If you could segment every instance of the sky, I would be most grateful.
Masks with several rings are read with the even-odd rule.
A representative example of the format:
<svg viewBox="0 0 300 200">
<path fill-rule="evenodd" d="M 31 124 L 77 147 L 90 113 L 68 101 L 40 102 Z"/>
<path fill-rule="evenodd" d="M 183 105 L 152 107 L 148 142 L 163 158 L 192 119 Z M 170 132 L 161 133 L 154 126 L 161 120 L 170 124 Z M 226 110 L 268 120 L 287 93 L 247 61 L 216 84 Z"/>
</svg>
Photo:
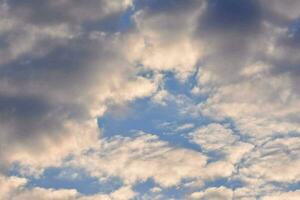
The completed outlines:
<svg viewBox="0 0 300 200">
<path fill-rule="evenodd" d="M 0 0 L 0 200 L 300 200 L 300 0 L 76 0 Z"/>
</svg>

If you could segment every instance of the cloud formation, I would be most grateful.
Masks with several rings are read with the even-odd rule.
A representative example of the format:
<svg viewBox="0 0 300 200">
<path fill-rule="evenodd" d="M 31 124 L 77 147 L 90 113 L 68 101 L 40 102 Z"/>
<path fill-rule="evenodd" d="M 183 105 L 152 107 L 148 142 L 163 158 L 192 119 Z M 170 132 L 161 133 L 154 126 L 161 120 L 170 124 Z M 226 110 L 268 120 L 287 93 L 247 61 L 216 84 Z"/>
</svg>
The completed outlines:
<svg viewBox="0 0 300 200">
<path fill-rule="evenodd" d="M 0 0 L 0 200 L 43 199 L 62 199 L 83 200 L 106 199 L 114 200 L 139 199 L 295 199 L 299 198 L 300 160 L 299 144 L 300 122 L 300 67 L 300 4 L 298 0 L 275 1 L 259 0 L 162 0 L 90 0 L 25 1 L 9 0 Z M 46 175 L 45 171 L 54 168 L 58 170 L 70 169 L 86 173 L 88 177 L 102 184 L 104 180 L 117 179 L 121 185 L 108 192 L 97 191 L 85 195 L 82 188 L 71 188 L 67 186 L 55 188 L 32 184 L 33 180 L 37 180 Z M 104 116 L 134 119 L 141 116 L 123 112 L 132 109 L 138 104 L 138 112 L 142 114 L 148 109 L 155 111 L 138 122 L 140 126 L 134 126 L 129 122 L 120 130 L 105 135 L 106 127 L 101 121 Z M 150 121 L 160 124 L 171 124 L 167 134 L 164 126 L 149 127 Z M 169 111 L 172 120 L 160 121 Z M 114 116 L 109 116 L 109 112 L 114 112 Z"/>
</svg>

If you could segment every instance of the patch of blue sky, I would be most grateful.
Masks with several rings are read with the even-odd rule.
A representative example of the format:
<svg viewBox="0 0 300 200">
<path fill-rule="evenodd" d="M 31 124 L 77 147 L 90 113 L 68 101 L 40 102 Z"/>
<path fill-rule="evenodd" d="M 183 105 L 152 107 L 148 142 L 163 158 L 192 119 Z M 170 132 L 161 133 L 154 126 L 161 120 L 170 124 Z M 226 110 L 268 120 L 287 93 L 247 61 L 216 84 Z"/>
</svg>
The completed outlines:
<svg viewBox="0 0 300 200">
<path fill-rule="evenodd" d="M 191 142 L 188 137 L 188 133 L 200 127 L 214 122 L 219 123 L 233 130 L 234 134 L 238 135 L 241 141 L 248 141 L 249 137 L 245 134 L 241 134 L 231 119 L 226 119 L 217 122 L 210 118 L 202 116 L 195 116 L 188 113 L 182 114 L 182 105 L 177 104 L 174 100 L 167 101 L 167 105 L 161 105 L 154 102 L 149 98 L 143 98 L 130 103 L 125 109 L 112 106 L 104 115 L 104 116 L 98 119 L 98 124 L 102 132 L 102 136 L 110 138 L 116 135 L 128 136 L 132 136 L 141 131 L 147 133 L 159 135 L 159 138 L 168 142 L 175 146 L 187 148 L 201 151 L 200 146 Z M 190 94 L 191 88 L 194 87 L 196 75 L 191 76 L 186 82 L 182 82 L 177 79 L 173 73 L 165 73 L 165 81 L 164 88 L 172 95 L 184 95 L 190 102 L 196 104 L 206 99 L 200 99 Z M 152 71 L 144 71 L 139 75 L 147 77 L 153 76 Z M 212 152 L 212 161 L 221 156 L 217 153 Z M 179 129 L 179 127 L 190 123 L 191 128 Z"/>
<path fill-rule="evenodd" d="M 194 72 L 193 72 L 188 76 L 186 80 L 179 80 L 175 73 L 171 71 L 167 71 L 162 73 L 163 77 L 163 89 L 167 90 L 170 93 L 174 95 L 184 95 L 192 100 L 196 103 L 199 103 L 206 100 L 209 97 L 205 94 L 201 95 L 196 95 L 192 94 L 192 90 L 198 83 L 198 75 L 200 68 L 200 64 L 198 64 Z M 136 64 L 139 70 L 139 71 L 137 75 L 149 78 L 153 77 L 154 74 L 153 71 L 145 69 L 143 65 Z"/>
<path fill-rule="evenodd" d="M 283 191 L 295 191 L 300 189 L 300 181 L 297 181 L 293 183 L 288 183 L 280 182 L 273 181 L 266 183 L 276 187 L 277 188 Z"/>
<path fill-rule="evenodd" d="M 288 35 L 293 37 L 296 33 L 297 35 L 297 31 L 298 33 L 300 29 L 300 18 L 296 20 L 291 23 L 290 24 L 288 28 Z"/>
<path fill-rule="evenodd" d="M 98 124 L 102 131 L 102 135 L 109 138 L 118 135 L 127 136 L 131 136 L 141 131 L 146 133 L 155 134 L 159 136 L 163 140 L 167 141 L 172 144 L 183 147 L 187 148 L 191 148 L 199 150 L 199 148 L 197 145 L 190 143 L 183 130 L 180 134 L 175 131 L 176 127 L 188 123 L 194 124 L 196 126 L 201 126 L 210 123 L 210 120 L 206 118 L 196 118 L 192 116 L 187 115 L 183 115 L 179 113 L 177 106 L 175 102 L 170 102 L 165 106 L 160 105 L 152 102 L 148 97 L 144 99 L 137 100 L 127 106 L 129 107 L 129 111 L 127 111 L 126 117 L 122 116 L 119 116 L 113 112 L 108 112 L 102 117 L 98 119 Z"/>
<path fill-rule="evenodd" d="M 200 68 L 200 66 L 198 66 L 194 72 L 185 80 L 183 81 L 179 80 L 173 72 L 166 72 L 164 75 L 164 86 L 166 90 L 175 95 L 184 95 L 192 100 L 196 103 L 199 103 L 204 101 L 209 97 L 206 95 L 195 95 L 191 92 L 194 87 L 197 86 L 198 79 L 198 75 Z"/>
<path fill-rule="evenodd" d="M 206 154 L 208 157 L 207 163 L 210 164 L 208 163 L 212 163 L 220 160 L 224 158 L 225 158 L 225 154 L 223 152 L 219 151 L 208 151 L 210 152 L 206 152 Z"/>
<path fill-rule="evenodd" d="M 85 195 L 91 195 L 99 193 L 110 193 L 121 187 L 123 184 L 121 180 L 117 178 L 111 177 L 107 180 L 101 182 L 96 178 L 88 176 L 84 171 L 78 170 L 70 171 L 70 169 L 58 168 L 49 168 L 45 170 L 42 176 L 37 178 L 33 177 L 28 177 L 29 181 L 27 185 L 28 188 L 39 187 L 45 188 L 62 189 L 75 189 L 79 192 Z"/>
<path fill-rule="evenodd" d="M 300 181 L 296 181 L 298 182 L 292 183 L 287 185 L 286 190 L 289 191 L 293 191 L 300 190 Z"/>
<path fill-rule="evenodd" d="M 221 186 L 233 189 L 240 188 L 244 186 L 245 186 L 245 182 L 244 184 L 241 180 L 237 179 L 225 178 L 219 178 L 217 179 L 216 179 L 212 181 L 207 181 L 204 186 L 203 189 L 207 189 L 213 187 L 221 187 Z"/>
<path fill-rule="evenodd" d="M 185 197 L 187 193 L 189 193 L 187 188 L 179 186 L 175 186 L 175 187 L 164 188 L 162 192 L 161 193 L 164 197 L 166 199 L 179 199 L 177 200 L 186 199 L 183 197 Z"/>
<path fill-rule="evenodd" d="M 141 194 L 143 194 L 147 193 L 153 188 L 157 186 L 153 180 L 152 179 L 148 179 L 148 180 L 141 182 L 136 183 L 133 188 L 133 190 Z"/>
</svg>

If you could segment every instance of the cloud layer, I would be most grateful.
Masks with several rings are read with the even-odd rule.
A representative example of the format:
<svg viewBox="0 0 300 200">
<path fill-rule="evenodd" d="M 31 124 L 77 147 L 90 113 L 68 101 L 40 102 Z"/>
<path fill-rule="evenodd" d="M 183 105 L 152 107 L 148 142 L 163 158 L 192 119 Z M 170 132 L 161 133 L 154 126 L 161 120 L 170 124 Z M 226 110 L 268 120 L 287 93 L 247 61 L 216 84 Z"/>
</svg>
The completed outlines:
<svg viewBox="0 0 300 200">
<path fill-rule="evenodd" d="M 299 143 L 300 123 L 300 67 L 300 3 L 296 0 L 281 1 L 275 0 L 271 3 L 266 0 L 188 0 L 183 2 L 179 0 L 142 0 L 138 1 L 124 0 L 59 0 L 29 1 L 0 0 L 0 200 L 39 199 L 66 199 L 83 200 L 106 199 L 114 200 L 139 199 L 295 199 L 299 199 L 300 161 Z M 33 180 L 42 180 L 50 169 L 77 171 L 87 176 L 85 182 L 92 178 L 101 185 L 110 180 L 117 180 L 119 186 L 104 192 L 100 190 L 85 194 L 79 186 L 71 188 L 66 184 L 60 187 L 47 187 L 37 184 L 33 186 Z M 133 120 L 146 114 L 143 120 L 138 121 L 145 130 L 130 128 L 134 122 L 127 122 L 125 128 L 117 133 L 111 132 L 109 137 L 103 133 L 107 130 L 101 119 L 108 116 L 118 119 L 128 118 Z M 174 121 L 158 121 L 169 113 Z M 149 123 L 156 119 L 157 126 L 149 128 Z M 130 110 L 141 104 L 136 114 Z M 149 108 L 153 112 L 147 115 Z"/>
</svg>

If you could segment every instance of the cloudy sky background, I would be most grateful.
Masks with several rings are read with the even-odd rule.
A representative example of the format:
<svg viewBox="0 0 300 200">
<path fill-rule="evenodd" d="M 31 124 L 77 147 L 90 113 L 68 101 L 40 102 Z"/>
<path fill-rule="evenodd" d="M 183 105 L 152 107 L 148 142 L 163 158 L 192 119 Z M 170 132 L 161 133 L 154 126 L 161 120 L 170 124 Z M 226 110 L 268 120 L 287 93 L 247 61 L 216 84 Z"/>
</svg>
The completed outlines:
<svg viewBox="0 0 300 200">
<path fill-rule="evenodd" d="M 232 200 L 300 200 L 300 97 L 300 0 L 94 0 L 0 0 L 0 200 L 162 200 L 167 199 Z"/>
</svg>

